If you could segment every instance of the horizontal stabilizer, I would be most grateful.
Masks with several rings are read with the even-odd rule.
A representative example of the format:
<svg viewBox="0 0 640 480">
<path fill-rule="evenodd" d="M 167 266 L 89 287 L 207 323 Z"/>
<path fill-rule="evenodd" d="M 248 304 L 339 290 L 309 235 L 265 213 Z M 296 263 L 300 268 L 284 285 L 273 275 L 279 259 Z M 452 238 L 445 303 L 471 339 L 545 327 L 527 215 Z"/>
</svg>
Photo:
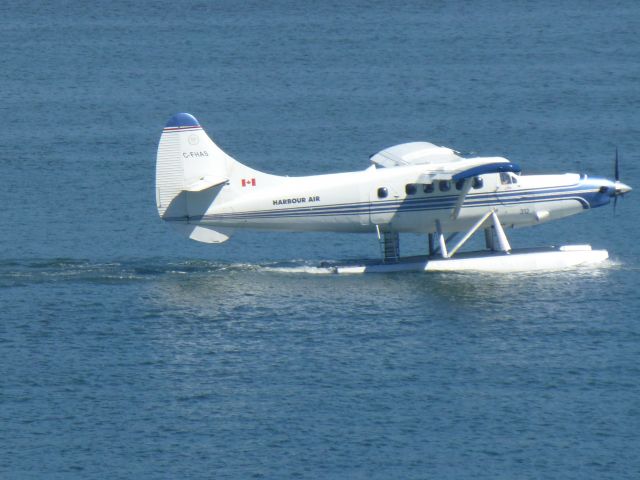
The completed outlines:
<svg viewBox="0 0 640 480">
<path fill-rule="evenodd" d="M 226 183 L 229 179 L 225 177 L 219 176 L 204 176 L 199 179 L 189 184 L 184 186 L 184 191 L 195 192 L 201 191 L 206 189 Z"/>
<path fill-rule="evenodd" d="M 228 234 L 208 228 L 199 226 L 195 226 L 193 230 L 189 236 L 190 239 L 198 241 L 204 243 L 220 243 L 224 242 L 230 238 L 231 232 L 227 232 Z"/>
<path fill-rule="evenodd" d="M 233 232 L 231 229 L 223 229 L 216 226 L 216 230 L 206 227 L 180 223 L 172 223 L 171 225 L 182 234 L 193 240 L 204 243 L 222 243 L 229 239 Z"/>
</svg>

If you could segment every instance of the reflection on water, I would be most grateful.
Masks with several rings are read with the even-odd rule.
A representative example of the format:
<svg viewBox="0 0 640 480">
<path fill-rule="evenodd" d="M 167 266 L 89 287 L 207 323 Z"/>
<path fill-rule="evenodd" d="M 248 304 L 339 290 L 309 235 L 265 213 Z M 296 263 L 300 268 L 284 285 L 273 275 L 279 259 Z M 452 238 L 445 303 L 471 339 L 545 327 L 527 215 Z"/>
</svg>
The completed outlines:
<svg viewBox="0 0 640 480">
<path fill-rule="evenodd" d="M 111 295 L 120 302 L 113 310 L 131 318 L 137 328 L 177 356 L 207 350 L 217 338 L 217 350 L 233 350 L 239 346 L 260 345 L 277 332 L 290 342 L 321 342 L 341 331 L 348 336 L 369 335 L 392 336 L 419 326 L 435 330 L 457 324 L 462 330 L 461 335 L 474 335 L 481 325 L 495 325 L 500 338 L 504 328 L 527 330 L 548 328 L 549 323 L 572 325 L 593 314 L 615 308 L 619 314 L 631 315 L 632 304 L 615 304 L 614 298 L 634 295 L 634 286 L 621 281 L 624 265 L 610 264 L 604 268 L 579 268 L 565 271 L 528 274 L 435 273 L 410 273 L 347 275 L 329 274 L 327 270 L 305 261 L 262 264 L 231 264 L 201 260 L 168 261 L 161 259 L 99 263 L 69 259 L 45 259 L 29 261 L 5 261 L 0 266 L 0 287 L 23 288 L 37 296 L 42 292 L 63 291 L 71 284 L 87 292 L 83 298 L 94 302 L 81 305 L 92 315 L 90 306 L 102 304 L 105 293 L 95 294 L 93 290 L 108 288 Z M 65 309 L 63 305 L 53 307 L 55 311 Z"/>
<path fill-rule="evenodd" d="M 220 265 L 204 264 L 184 271 L 185 275 L 165 275 L 149 285 L 165 301 L 171 304 L 201 305 L 205 311 L 214 311 L 224 306 L 228 308 L 269 308 L 275 298 L 279 299 L 276 308 L 295 308 L 296 301 L 316 302 L 324 307 L 335 308 L 355 302 L 368 304 L 384 311 L 386 306 L 399 304 L 408 307 L 415 305 L 438 307 L 444 302 L 449 307 L 479 309 L 496 305 L 527 305 L 533 302 L 555 302 L 559 299 L 579 299 L 592 289 L 607 283 L 611 272 L 621 267 L 611 264 L 594 268 L 579 268 L 557 272 L 493 274 L 471 273 L 407 273 L 352 275 L 333 275 L 329 270 L 300 262 L 300 264 L 274 265 Z M 173 273 L 184 272 L 178 267 Z"/>
<path fill-rule="evenodd" d="M 166 261 L 161 259 L 99 263 L 74 259 L 42 259 L 38 260 L 7 260 L 0 263 L 0 287 L 14 287 L 34 284 L 76 282 L 101 283 L 141 283 L 158 300 L 168 305 L 201 306 L 203 311 L 212 312 L 223 308 L 269 308 L 274 298 L 281 302 L 296 304 L 296 300 L 315 300 L 323 305 L 339 307 L 340 303 L 365 302 L 376 304 L 401 300 L 402 304 L 448 302 L 452 305 L 473 307 L 524 302 L 552 302 L 560 298 L 578 299 L 593 287 L 607 283 L 612 275 L 625 268 L 622 264 L 609 262 L 593 267 L 583 267 L 553 272 L 517 273 L 405 273 L 353 275 L 334 275 L 332 270 L 310 262 L 302 261 L 257 264 L 212 262 L 205 260 Z"/>
</svg>

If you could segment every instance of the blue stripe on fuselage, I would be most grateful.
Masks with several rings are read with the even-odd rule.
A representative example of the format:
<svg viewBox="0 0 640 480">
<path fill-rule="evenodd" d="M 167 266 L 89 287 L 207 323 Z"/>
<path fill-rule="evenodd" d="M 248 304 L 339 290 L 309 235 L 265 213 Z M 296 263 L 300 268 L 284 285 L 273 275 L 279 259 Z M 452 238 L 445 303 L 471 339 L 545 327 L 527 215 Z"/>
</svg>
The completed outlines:
<svg viewBox="0 0 640 480">
<path fill-rule="evenodd" d="M 321 206 L 263 210 L 244 212 L 215 214 L 191 217 L 194 220 L 247 220 L 273 218 L 293 218 L 309 216 L 336 216 L 377 214 L 393 212 L 414 212 L 453 209 L 459 195 L 444 195 L 433 197 L 410 197 L 394 200 L 384 200 L 369 202 L 358 202 Z M 596 189 L 597 185 L 582 185 L 581 183 L 566 187 L 539 188 L 511 191 L 468 194 L 463 204 L 463 208 L 467 207 L 498 206 L 568 200 L 577 200 L 585 210 L 608 203 L 609 197 L 601 193 Z M 164 219 L 168 221 L 175 220 L 184 221 L 184 217 Z"/>
</svg>

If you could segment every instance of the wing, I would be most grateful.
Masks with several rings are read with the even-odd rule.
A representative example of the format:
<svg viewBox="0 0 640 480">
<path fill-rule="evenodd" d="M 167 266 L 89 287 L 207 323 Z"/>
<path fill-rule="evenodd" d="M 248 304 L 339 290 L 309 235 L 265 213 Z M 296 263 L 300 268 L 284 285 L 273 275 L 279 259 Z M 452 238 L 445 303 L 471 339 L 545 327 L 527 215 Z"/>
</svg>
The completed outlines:
<svg viewBox="0 0 640 480">
<path fill-rule="evenodd" d="M 454 150 L 446 147 L 442 147 L 426 142 L 413 142 L 398 145 L 385 149 L 372 156 L 371 161 L 377 166 L 389 168 L 413 165 L 423 165 L 424 169 L 417 179 L 417 183 L 429 184 L 441 180 L 447 180 L 455 182 L 462 182 L 459 196 L 451 216 L 455 219 L 458 215 L 467 194 L 471 187 L 471 178 L 488 173 L 513 172 L 521 172 L 520 166 L 502 157 L 487 157 L 463 158 Z"/>
<path fill-rule="evenodd" d="M 389 168 L 400 166 L 430 164 L 455 161 L 460 158 L 454 150 L 446 147 L 442 147 L 426 142 L 412 142 L 393 146 L 383 150 L 370 157 L 371 162 L 380 167 Z"/>
<path fill-rule="evenodd" d="M 393 146 L 383 150 L 371 156 L 370 161 L 379 167 L 389 168 L 413 165 L 424 165 L 424 172 L 418 180 L 422 183 L 430 183 L 434 180 L 449 180 L 458 181 L 487 173 L 510 172 L 520 172 L 519 166 L 502 157 L 487 157 L 465 158 L 459 156 L 457 151 L 447 147 L 438 146 L 428 142 L 412 142 Z"/>
<path fill-rule="evenodd" d="M 489 173 L 512 172 L 519 173 L 521 170 L 518 165 L 502 157 L 479 157 L 470 159 L 461 159 L 458 161 L 443 165 L 438 168 L 429 169 L 422 173 L 418 179 L 419 183 L 430 183 L 436 180 L 450 180 L 456 182 L 469 179 L 473 177 Z"/>
</svg>

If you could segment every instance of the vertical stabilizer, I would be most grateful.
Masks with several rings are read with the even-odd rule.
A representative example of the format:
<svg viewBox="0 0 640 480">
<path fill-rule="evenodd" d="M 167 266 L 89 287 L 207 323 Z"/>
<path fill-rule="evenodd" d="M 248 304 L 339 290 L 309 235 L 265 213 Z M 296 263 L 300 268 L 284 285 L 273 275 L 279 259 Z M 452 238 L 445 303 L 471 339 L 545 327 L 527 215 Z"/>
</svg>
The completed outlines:
<svg viewBox="0 0 640 480">
<path fill-rule="evenodd" d="M 156 170 L 156 198 L 159 215 L 164 219 L 170 220 L 176 220 L 180 217 L 188 217 L 190 213 L 187 208 L 187 197 L 186 192 L 197 192 L 228 182 L 229 161 L 234 161 L 213 143 L 193 116 L 186 113 L 180 113 L 173 116 L 164 128 L 158 148 Z"/>
<path fill-rule="evenodd" d="M 208 243 L 219 243 L 227 239 L 231 233 L 217 227 L 213 230 L 210 226 L 202 223 L 202 219 L 210 207 L 215 204 L 233 200 L 237 195 L 271 185 L 280 178 L 254 170 L 238 162 L 219 148 L 204 131 L 195 117 L 187 113 L 178 113 L 169 119 L 163 131 L 158 147 L 156 167 L 156 203 L 159 215 L 164 220 L 170 222 L 191 239 Z"/>
</svg>

